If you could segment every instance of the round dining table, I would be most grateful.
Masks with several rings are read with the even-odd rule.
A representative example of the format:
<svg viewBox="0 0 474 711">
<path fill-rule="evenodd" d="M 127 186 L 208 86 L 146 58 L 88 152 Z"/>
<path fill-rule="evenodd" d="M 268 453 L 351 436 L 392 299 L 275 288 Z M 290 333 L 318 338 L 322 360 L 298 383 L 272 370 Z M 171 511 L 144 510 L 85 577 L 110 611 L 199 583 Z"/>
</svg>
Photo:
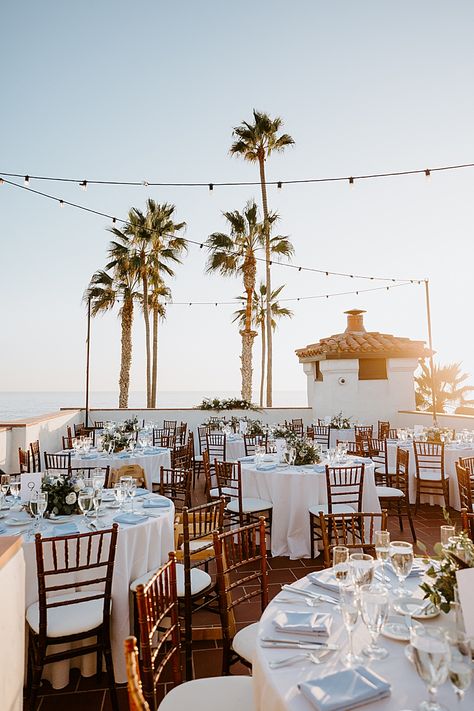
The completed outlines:
<svg viewBox="0 0 474 711">
<path fill-rule="evenodd" d="M 456 510 L 461 510 L 456 469 L 456 462 L 461 458 L 474 457 L 474 446 L 471 444 L 463 444 L 451 443 L 444 446 L 444 463 L 445 475 L 449 476 L 449 484 L 450 506 Z M 416 466 L 413 441 L 396 441 L 387 441 L 387 450 L 389 471 L 396 471 L 396 461 L 397 447 L 401 447 L 407 449 L 409 453 L 409 496 L 411 504 L 416 502 Z M 444 506 L 443 496 L 429 496 L 423 495 L 421 502 L 424 503 L 436 504 Z"/>
<path fill-rule="evenodd" d="M 271 551 L 273 556 L 288 556 L 292 559 L 310 558 L 309 507 L 319 504 L 327 503 L 327 493 L 325 469 L 325 461 L 318 465 L 298 466 L 282 466 L 265 462 L 257 467 L 253 457 L 241 459 L 242 489 L 244 498 L 257 498 L 273 502 L 271 537 Z M 378 513 L 381 509 L 375 486 L 373 462 L 369 459 L 352 458 L 340 466 L 350 466 L 364 462 L 365 468 L 362 503 L 362 511 Z"/>
<path fill-rule="evenodd" d="M 256 711 L 314 711 L 316 707 L 305 698 L 298 688 L 298 684 L 317 679 L 344 669 L 341 657 L 347 651 L 348 639 L 340 613 L 335 604 L 323 601 L 315 607 L 308 607 L 302 595 L 293 594 L 286 589 L 278 594 L 267 607 L 259 623 L 257 644 L 252 673 Z M 416 711 L 420 702 L 428 698 L 427 688 L 405 655 L 406 641 L 395 641 L 381 635 L 378 643 L 390 653 L 383 661 L 363 661 L 363 666 L 386 680 L 391 686 L 390 696 L 359 706 L 374 711 Z M 319 658 L 322 662 L 316 665 L 307 658 L 290 665 L 272 669 L 270 664 L 292 655 L 303 654 L 305 650 L 261 646 L 268 644 L 265 639 L 296 640 L 308 641 L 312 635 L 282 633 L 275 628 L 274 620 L 280 612 L 305 612 L 329 613 L 332 617 L 331 635 L 323 640 L 339 648 Z M 465 711 L 474 709 L 474 684 L 467 690 L 463 701 L 459 702 L 447 681 L 438 691 L 438 700 L 448 709 Z M 354 631 L 354 653 L 359 654 L 369 641 L 368 631 L 360 616 Z M 308 576 L 293 583 L 291 587 L 307 591 L 311 594 L 322 593 L 338 599 L 338 593 L 330 592 L 312 583 Z M 455 628 L 454 615 L 441 613 L 437 618 L 424 620 L 423 624 Z M 421 577 L 415 576 L 407 579 L 407 588 L 421 600 L 423 594 L 418 587 Z M 403 628 L 406 618 L 396 614 L 393 608 L 393 595 L 388 621 L 399 623 Z M 394 586 L 397 581 L 393 575 Z"/>
<path fill-rule="evenodd" d="M 167 505 L 162 508 L 143 508 L 143 503 L 148 497 L 163 498 L 153 494 L 145 494 L 134 498 L 134 512 L 146 517 L 142 522 L 129 524 L 119 523 L 119 527 L 113 576 L 111 624 L 111 643 L 116 683 L 123 683 L 127 681 L 123 649 L 123 640 L 132 633 L 132 627 L 129 585 L 133 580 L 158 567 L 168 560 L 168 553 L 174 549 L 174 506 L 172 500 L 166 499 Z M 26 572 L 26 608 L 38 600 L 38 590 L 35 545 L 31 530 L 33 522 L 25 512 L 10 511 L 0 519 L 0 535 L 22 535 Z M 69 682 L 70 667 L 78 667 L 84 677 L 95 675 L 95 653 L 47 665 L 44 670 L 43 678 L 48 679 L 55 689 L 64 688 Z M 104 497 L 108 496 L 110 501 L 103 501 L 101 514 L 97 521 L 99 528 L 110 528 L 119 512 L 117 508 L 111 508 L 113 501 L 104 489 Z M 63 535 L 63 525 L 49 519 L 44 519 L 41 533 L 44 538 Z M 82 515 L 63 517 L 69 523 L 75 523 L 80 534 L 91 531 Z M 14 524 L 15 520 L 29 521 L 26 525 Z"/>
<path fill-rule="evenodd" d="M 170 449 L 162 447 L 147 447 L 143 449 L 135 449 L 133 453 L 129 452 L 122 452 L 115 454 L 108 455 L 107 453 L 94 451 L 87 454 L 77 456 L 72 452 L 71 465 L 74 468 L 89 467 L 104 467 L 109 466 L 111 470 L 120 468 L 125 465 L 140 465 L 143 469 L 145 473 L 146 488 L 151 489 L 153 483 L 160 483 L 160 467 L 170 468 L 171 464 Z"/>
</svg>

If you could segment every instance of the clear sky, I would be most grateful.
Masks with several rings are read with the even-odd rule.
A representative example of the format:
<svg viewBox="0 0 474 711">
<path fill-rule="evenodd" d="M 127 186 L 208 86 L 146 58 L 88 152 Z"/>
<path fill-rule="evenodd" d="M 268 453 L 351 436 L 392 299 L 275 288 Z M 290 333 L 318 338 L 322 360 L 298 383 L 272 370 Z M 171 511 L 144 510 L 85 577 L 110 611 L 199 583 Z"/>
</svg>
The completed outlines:
<svg viewBox="0 0 474 711">
<path fill-rule="evenodd" d="M 474 5 L 470 0 L 435 1 L 321 0 L 160 1 L 156 0 L 81 2 L 4 0 L 0 12 L 1 64 L 0 171 L 92 178 L 209 182 L 258 179 L 257 168 L 229 155 L 232 127 L 249 118 L 253 107 L 282 117 L 296 145 L 267 164 L 269 180 L 369 173 L 474 161 L 473 29 Z M 472 235 L 474 168 L 452 173 L 368 181 L 351 188 L 345 183 L 270 188 L 269 205 L 281 214 L 280 232 L 290 235 L 296 250 L 295 262 L 326 269 L 431 280 L 434 343 L 441 362 L 460 360 L 474 378 L 474 358 L 471 335 Z M 77 390 L 83 385 L 85 313 L 80 299 L 92 273 L 104 265 L 108 240 L 107 221 L 5 186 L 0 187 L 1 242 L 0 259 L 0 390 Z M 366 328 L 416 338 L 427 337 L 422 286 L 408 286 L 388 292 L 293 303 L 294 318 L 280 325 L 275 338 L 274 388 L 278 390 L 305 389 L 305 379 L 293 349 L 345 328 L 344 309 L 367 308 Z M 159 387 L 163 390 L 238 389 L 240 339 L 231 318 L 232 307 L 188 307 L 171 305 L 160 335 Z M 225 229 L 222 210 L 242 209 L 249 197 L 261 198 L 257 188 L 220 189 L 91 187 L 85 193 L 75 186 L 31 182 L 32 187 L 123 217 L 131 206 L 143 207 L 147 197 L 174 203 L 191 239 L 204 240 L 210 232 Z M 171 285 L 175 301 L 230 299 L 243 291 L 238 281 L 203 274 L 205 252 L 192 247 Z M 116 386 L 119 361 L 119 324 L 115 313 L 93 322 L 93 390 L 113 390 Z M 367 287 L 365 283 L 295 272 L 276 266 L 272 272 L 275 286 L 285 283 L 286 298 Z M 144 339 L 141 315 L 136 313 L 132 390 L 144 390 Z"/>
</svg>

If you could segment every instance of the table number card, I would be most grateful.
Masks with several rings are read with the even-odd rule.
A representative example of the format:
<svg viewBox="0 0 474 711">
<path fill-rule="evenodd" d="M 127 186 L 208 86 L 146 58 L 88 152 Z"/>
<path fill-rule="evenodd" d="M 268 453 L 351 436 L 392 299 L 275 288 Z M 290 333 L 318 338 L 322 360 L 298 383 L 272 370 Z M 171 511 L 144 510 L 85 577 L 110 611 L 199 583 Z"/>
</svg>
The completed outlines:
<svg viewBox="0 0 474 711">
<path fill-rule="evenodd" d="M 34 493 L 41 491 L 41 484 L 43 475 L 40 471 L 35 473 L 25 473 L 21 475 L 21 480 L 20 491 L 21 499 L 22 503 L 26 503 L 30 501 Z"/>
<path fill-rule="evenodd" d="M 458 584 L 458 595 L 463 615 L 465 630 L 468 637 L 474 638 L 474 602 L 472 592 L 474 588 L 474 568 L 470 568 L 456 571 L 456 577 Z"/>
</svg>

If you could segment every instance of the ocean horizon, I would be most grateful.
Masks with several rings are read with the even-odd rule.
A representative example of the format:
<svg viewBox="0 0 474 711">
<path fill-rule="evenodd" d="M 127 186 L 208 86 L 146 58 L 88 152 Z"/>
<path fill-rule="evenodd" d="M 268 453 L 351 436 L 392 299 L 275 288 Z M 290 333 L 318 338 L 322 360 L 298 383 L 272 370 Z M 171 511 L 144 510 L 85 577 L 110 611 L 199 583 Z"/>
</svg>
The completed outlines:
<svg viewBox="0 0 474 711">
<path fill-rule="evenodd" d="M 14 391 L 2 391 L 0 395 L 0 422 L 10 422 L 19 419 L 33 417 L 69 407 L 84 407 L 85 401 L 84 391 L 30 391 L 26 392 Z M 206 397 L 218 397 L 223 398 L 240 397 L 240 391 L 164 391 L 158 393 L 157 402 L 157 408 L 180 408 L 195 407 Z M 274 407 L 296 407 L 307 406 L 306 391 L 289 390 L 287 391 L 274 391 L 273 398 Z M 90 408 L 118 408 L 118 391 L 96 391 L 90 393 Z M 144 391 L 131 391 L 129 397 L 129 408 L 142 408 L 146 406 L 146 395 Z M 255 392 L 252 402 L 258 402 L 258 396 Z"/>
</svg>

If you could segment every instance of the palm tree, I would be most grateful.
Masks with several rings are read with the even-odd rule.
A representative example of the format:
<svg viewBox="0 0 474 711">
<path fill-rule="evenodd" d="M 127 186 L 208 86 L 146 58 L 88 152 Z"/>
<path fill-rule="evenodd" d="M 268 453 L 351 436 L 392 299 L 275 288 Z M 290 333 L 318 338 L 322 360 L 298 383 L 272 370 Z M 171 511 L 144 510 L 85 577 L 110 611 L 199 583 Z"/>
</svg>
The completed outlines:
<svg viewBox="0 0 474 711">
<path fill-rule="evenodd" d="M 237 139 L 232 145 L 229 152 L 233 155 L 240 155 L 246 160 L 253 163 L 258 162 L 261 188 L 264 224 L 266 271 L 266 335 L 268 347 L 267 360 L 267 374 L 266 403 L 268 407 L 272 407 L 272 335 L 270 298 L 271 294 L 271 269 L 270 230 L 265 171 L 265 161 L 273 151 L 281 152 L 288 146 L 294 144 L 294 140 L 290 135 L 285 133 L 277 135 L 283 123 L 279 116 L 272 120 L 267 113 L 259 112 L 254 109 L 253 113 L 254 123 L 244 122 L 233 130 L 233 134 Z"/>
<path fill-rule="evenodd" d="M 257 333 L 252 330 L 252 304 L 255 288 L 257 267 L 256 254 L 258 250 L 265 247 L 265 237 L 262 223 L 258 221 L 258 210 L 255 201 L 249 201 L 242 212 L 236 211 L 223 213 L 230 227 L 230 234 L 218 232 L 211 234 L 206 243 L 210 254 L 207 266 L 207 272 L 217 271 L 226 276 L 242 275 L 245 292 L 245 314 L 240 332 L 242 339 L 241 366 L 242 381 L 241 390 L 242 398 L 251 401 L 252 393 L 252 355 L 253 341 Z M 293 247 L 287 238 L 282 236 L 274 236 L 270 242 L 271 254 L 290 257 L 293 252 Z M 270 214 L 269 219 L 271 224 L 275 223 L 279 217 L 275 214 Z"/>
<path fill-rule="evenodd" d="M 119 301 L 123 302 L 119 313 L 121 320 L 121 362 L 119 380 L 119 408 L 128 408 L 131 363 L 132 359 L 132 333 L 134 302 L 137 298 L 138 275 L 133 253 L 130 253 L 130 245 L 126 236 L 119 238 L 116 234 L 118 240 L 111 242 L 108 252 L 111 260 L 106 268 L 112 271 L 99 270 L 92 277 L 84 296 L 85 301 L 91 301 L 91 315 L 94 317 L 100 313 L 111 310 Z"/>
<path fill-rule="evenodd" d="M 266 358 L 266 285 L 261 281 L 258 291 L 254 291 L 253 300 L 253 324 L 260 329 L 261 339 L 261 365 L 260 394 L 259 405 L 263 406 L 265 368 Z M 282 285 L 272 292 L 270 301 L 272 317 L 272 330 L 275 331 L 277 324 L 277 319 L 285 317 L 292 318 L 293 312 L 285 307 L 281 307 L 278 301 L 278 297 L 285 286 Z M 233 321 L 238 321 L 241 325 L 245 317 L 246 309 L 243 308 L 234 312 L 234 317 Z M 244 295 L 237 298 L 243 302 L 247 299 Z"/>
<path fill-rule="evenodd" d="M 453 363 L 446 365 L 434 365 L 432 378 L 431 368 L 423 361 L 420 365 L 422 371 L 415 379 L 415 395 L 417 408 L 423 410 L 433 410 L 433 396 L 432 389 L 434 385 L 434 395 L 437 412 L 445 412 L 458 406 L 474 405 L 474 400 L 466 398 L 467 394 L 474 391 L 474 387 L 467 385 L 463 385 L 470 375 L 461 372 L 461 363 Z"/>
<path fill-rule="evenodd" d="M 164 284 L 159 275 L 154 274 L 151 279 L 151 289 L 149 297 L 149 307 L 152 313 L 152 350 L 153 354 L 152 371 L 152 407 L 156 407 L 157 379 L 158 343 L 158 336 L 159 320 L 166 318 L 166 301 L 171 299 L 171 290 Z"/>
</svg>

